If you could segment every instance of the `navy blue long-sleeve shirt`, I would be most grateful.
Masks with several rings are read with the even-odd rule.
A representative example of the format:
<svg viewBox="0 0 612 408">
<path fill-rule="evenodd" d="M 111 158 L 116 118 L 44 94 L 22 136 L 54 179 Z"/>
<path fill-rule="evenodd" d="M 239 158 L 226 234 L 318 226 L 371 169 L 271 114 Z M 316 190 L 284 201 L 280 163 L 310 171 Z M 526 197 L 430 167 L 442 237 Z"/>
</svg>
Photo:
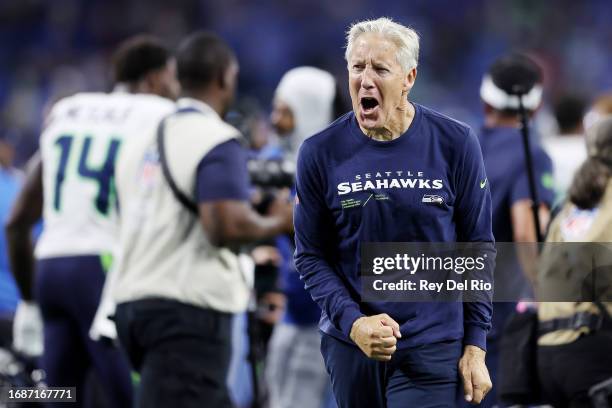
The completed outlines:
<svg viewBox="0 0 612 408">
<path fill-rule="evenodd" d="M 399 323 L 402 335 L 397 347 L 409 347 L 440 341 L 464 339 L 464 343 L 478 346 L 486 350 L 486 334 L 490 327 L 492 308 L 490 303 L 461 303 L 361 302 L 360 245 L 364 242 L 494 242 L 491 227 L 491 199 L 478 139 L 468 126 L 415 103 L 415 116 L 409 129 L 398 138 L 387 142 L 375 141 L 362 133 L 352 112 L 345 115 L 321 132 L 305 141 L 299 153 L 296 180 L 297 197 L 294 215 L 296 245 L 295 262 L 306 288 L 322 310 L 320 327 L 325 333 L 350 342 L 349 335 L 353 323 L 358 317 L 386 313 Z M 424 194 L 433 194 L 443 197 L 443 205 L 423 203 Z"/>
</svg>

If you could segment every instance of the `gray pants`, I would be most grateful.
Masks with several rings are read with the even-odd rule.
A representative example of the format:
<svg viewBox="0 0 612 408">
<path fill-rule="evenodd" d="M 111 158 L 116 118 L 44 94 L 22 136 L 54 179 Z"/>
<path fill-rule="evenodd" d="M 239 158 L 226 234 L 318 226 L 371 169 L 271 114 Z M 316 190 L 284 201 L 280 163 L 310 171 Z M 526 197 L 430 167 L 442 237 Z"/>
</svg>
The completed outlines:
<svg viewBox="0 0 612 408">
<path fill-rule="evenodd" d="M 319 408 L 323 407 L 330 393 L 330 382 L 320 350 L 320 335 L 317 326 L 302 327 L 279 322 L 275 327 L 270 341 L 265 375 L 270 394 L 270 408 Z"/>
</svg>

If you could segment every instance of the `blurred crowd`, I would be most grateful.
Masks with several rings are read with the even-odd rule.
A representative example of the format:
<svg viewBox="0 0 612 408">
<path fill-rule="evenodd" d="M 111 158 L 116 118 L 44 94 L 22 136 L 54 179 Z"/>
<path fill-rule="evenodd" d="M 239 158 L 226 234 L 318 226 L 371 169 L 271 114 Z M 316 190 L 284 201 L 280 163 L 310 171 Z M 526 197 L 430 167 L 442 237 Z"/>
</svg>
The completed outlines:
<svg viewBox="0 0 612 408">
<path fill-rule="evenodd" d="M 0 94 L 0 131 L 18 142 L 17 162 L 22 164 L 35 149 L 45 107 L 48 102 L 77 91 L 108 90 L 110 85 L 109 58 L 118 41 L 131 34 L 146 32 L 160 36 L 170 46 L 175 46 L 181 37 L 197 28 L 213 29 L 227 40 L 241 58 L 239 96 L 255 98 L 267 111 L 275 85 L 286 70 L 299 65 L 312 65 L 328 70 L 344 84 L 345 66 L 340 51 L 344 44 L 344 31 L 351 22 L 377 15 L 392 15 L 396 20 L 409 22 L 424 38 L 417 85 L 413 91 L 414 99 L 473 125 L 479 124 L 480 111 L 477 91 L 481 74 L 495 57 L 510 49 L 516 48 L 531 52 L 545 68 L 546 99 L 551 102 L 556 95 L 579 84 L 579 90 L 588 96 L 612 86 L 612 59 L 610 55 L 612 10 L 606 0 L 582 2 L 563 0 L 552 3 L 508 0 L 458 2 L 446 0 L 401 2 L 397 1 L 373 2 L 362 0 L 322 1 L 211 1 L 183 0 L 171 3 L 161 1 L 30 0 L 26 1 L 5 1 L 0 4 Z M 552 124 L 543 117 L 542 123 Z"/>
</svg>

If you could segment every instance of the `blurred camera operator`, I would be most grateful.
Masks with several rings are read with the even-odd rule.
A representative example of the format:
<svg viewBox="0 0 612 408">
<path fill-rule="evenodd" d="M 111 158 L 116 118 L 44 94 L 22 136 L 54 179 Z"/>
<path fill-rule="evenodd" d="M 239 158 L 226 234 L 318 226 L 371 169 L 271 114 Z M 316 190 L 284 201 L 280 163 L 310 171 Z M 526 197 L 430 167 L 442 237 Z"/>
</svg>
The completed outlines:
<svg viewBox="0 0 612 408">
<path fill-rule="evenodd" d="M 493 234 L 497 243 L 516 243 L 516 251 L 499 251 L 495 273 L 496 295 L 505 300 L 532 296 L 527 280 L 534 281 L 537 258 L 536 236 L 525 154 L 521 139 L 521 117 L 518 97 L 511 91 L 516 85 L 524 89 L 523 103 L 529 122 L 535 116 L 541 104 L 543 88 L 543 77 L 540 67 L 530 58 L 525 55 L 511 53 L 496 59 L 483 77 L 480 90 L 484 113 L 484 123 L 480 131 L 479 138 L 491 193 Z M 504 374 L 499 364 L 500 346 L 504 326 L 514 312 L 516 303 L 506 301 L 493 303 L 492 327 L 487 336 L 487 348 L 486 362 L 493 384 L 493 390 L 480 405 L 484 408 L 495 406 L 498 402 L 501 380 Z M 554 196 L 552 188 L 552 162 L 532 133 L 530 151 L 534 166 L 535 184 L 540 202 L 538 207 L 541 230 L 545 230 Z M 530 125 L 530 131 L 536 130 Z"/>
<path fill-rule="evenodd" d="M 249 200 L 246 153 L 239 142 L 240 132 L 223 120 L 234 97 L 237 81 L 238 63 L 234 53 L 225 42 L 212 33 L 197 33 L 182 41 L 177 53 L 177 68 L 182 94 L 177 103 L 178 110 L 161 122 L 156 133 L 124 148 L 125 159 L 118 162 L 117 191 L 121 208 L 120 239 L 116 270 L 117 278 L 113 293 L 117 302 L 116 323 L 120 341 L 127 351 L 133 366 L 141 375 L 140 407 L 231 407 L 231 402 L 226 383 L 231 354 L 231 327 L 233 314 L 244 312 L 250 297 L 249 279 L 243 271 L 233 248 L 245 243 L 257 241 L 291 231 L 291 204 L 277 200 L 270 206 L 270 216 L 259 215 L 252 209 Z"/>
</svg>

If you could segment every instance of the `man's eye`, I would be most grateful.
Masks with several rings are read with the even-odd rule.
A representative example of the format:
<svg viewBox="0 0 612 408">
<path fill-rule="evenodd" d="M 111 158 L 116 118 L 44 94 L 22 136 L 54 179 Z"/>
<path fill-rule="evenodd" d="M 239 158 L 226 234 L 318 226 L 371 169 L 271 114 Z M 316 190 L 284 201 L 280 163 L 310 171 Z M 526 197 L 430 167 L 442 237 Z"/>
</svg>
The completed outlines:
<svg viewBox="0 0 612 408">
<path fill-rule="evenodd" d="M 356 64 L 352 67 L 357 70 L 361 70 L 365 67 L 364 66 L 360 64 Z"/>
<path fill-rule="evenodd" d="M 386 73 L 390 71 L 386 68 L 380 67 L 376 69 L 378 70 L 377 71 L 382 73 Z"/>
</svg>

